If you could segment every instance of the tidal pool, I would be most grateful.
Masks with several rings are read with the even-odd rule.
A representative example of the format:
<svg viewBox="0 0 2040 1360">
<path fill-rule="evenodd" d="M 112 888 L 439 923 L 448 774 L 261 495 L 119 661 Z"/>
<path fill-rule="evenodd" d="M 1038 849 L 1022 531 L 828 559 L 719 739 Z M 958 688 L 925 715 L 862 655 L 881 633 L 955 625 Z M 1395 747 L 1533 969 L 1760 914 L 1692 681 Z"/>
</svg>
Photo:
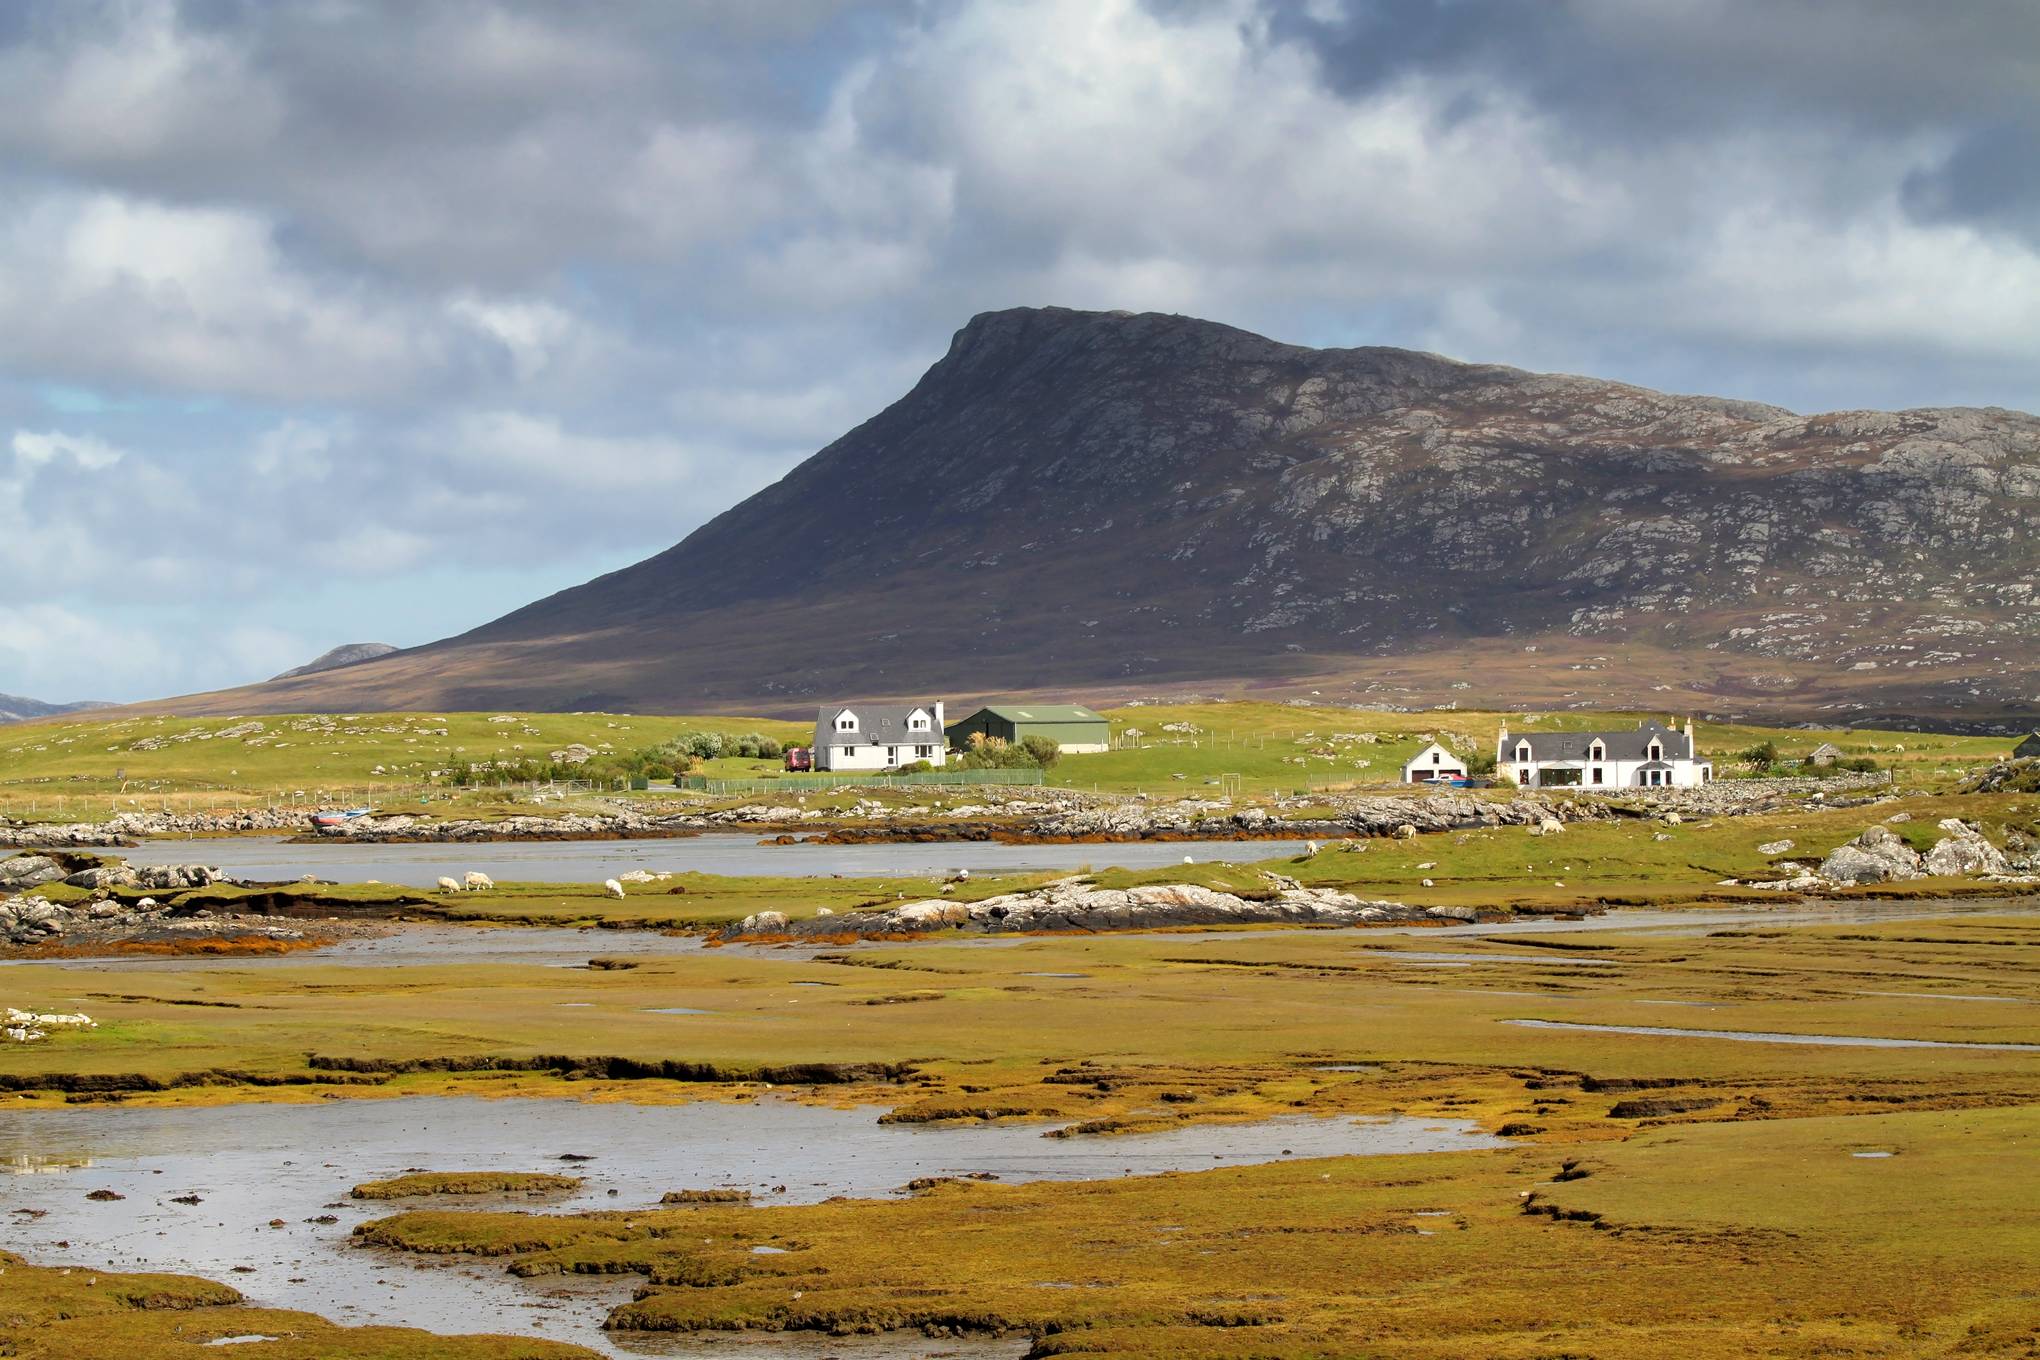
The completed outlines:
<svg viewBox="0 0 2040 1360">
<path fill-rule="evenodd" d="M 442 1332 L 505 1331 L 574 1341 L 613 1354 L 810 1355 L 797 1348 L 706 1347 L 704 1339 L 613 1337 L 599 1330 L 608 1309 L 628 1298 L 636 1277 L 513 1279 L 499 1259 L 415 1257 L 353 1246 L 354 1225 L 407 1208 L 472 1203 L 549 1211 L 648 1207 L 669 1189 L 748 1188 L 761 1204 L 812 1203 L 833 1195 L 886 1196 L 916 1177 L 989 1171 L 1005 1181 L 1097 1179 L 1300 1158 L 1484 1149 L 1503 1145 L 1465 1120 L 1296 1118 L 1111 1138 L 1045 1139 L 1042 1125 L 923 1128 L 877 1124 L 875 1109 L 821 1109 L 779 1099 L 658 1107 L 556 1100 L 411 1097 L 201 1109 L 81 1108 L 0 1111 L 0 1244 L 43 1264 L 194 1273 L 233 1284 L 258 1305 L 308 1310 L 345 1323 L 403 1324 Z M 587 1178 L 579 1191 L 535 1201 L 514 1197 L 354 1202 L 351 1186 L 415 1169 L 554 1171 Z M 965 1351 L 952 1344 L 913 1351 L 917 1338 L 869 1355 L 1017 1354 L 1020 1350 Z M 125 1196 L 115 1203 L 88 1200 L 99 1189 Z"/>
<path fill-rule="evenodd" d="M 1957 1041 L 1861 1036 L 1829 1035 L 1564 1022 L 1535 1019 L 1509 1019 L 1501 1022 L 1522 1027 L 1633 1035 L 1683 1037 L 1761 1043 L 1886 1048 L 1913 1048 L 2040 1052 L 2040 1044 L 2009 1042 Z"/>
</svg>

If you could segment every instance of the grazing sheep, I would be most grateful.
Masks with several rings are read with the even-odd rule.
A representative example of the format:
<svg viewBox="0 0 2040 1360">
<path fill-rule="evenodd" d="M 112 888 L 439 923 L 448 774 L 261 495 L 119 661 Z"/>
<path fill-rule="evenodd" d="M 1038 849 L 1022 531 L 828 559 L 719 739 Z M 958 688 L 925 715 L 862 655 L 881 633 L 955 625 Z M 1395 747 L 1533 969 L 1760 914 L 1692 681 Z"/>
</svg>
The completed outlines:
<svg viewBox="0 0 2040 1360">
<path fill-rule="evenodd" d="M 466 889 L 471 891 L 492 890 L 495 885 L 492 880 L 487 874 L 475 871 L 469 871 L 464 876 L 463 881 Z"/>
<path fill-rule="evenodd" d="M 456 880 L 447 876 L 440 876 L 437 881 L 437 890 L 441 892 L 458 892 L 462 890 L 462 885 Z"/>
<path fill-rule="evenodd" d="M 609 896 L 618 899 L 624 898 L 625 892 L 621 883 L 616 878 L 606 879 L 603 885 L 606 892 Z"/>
</svg>

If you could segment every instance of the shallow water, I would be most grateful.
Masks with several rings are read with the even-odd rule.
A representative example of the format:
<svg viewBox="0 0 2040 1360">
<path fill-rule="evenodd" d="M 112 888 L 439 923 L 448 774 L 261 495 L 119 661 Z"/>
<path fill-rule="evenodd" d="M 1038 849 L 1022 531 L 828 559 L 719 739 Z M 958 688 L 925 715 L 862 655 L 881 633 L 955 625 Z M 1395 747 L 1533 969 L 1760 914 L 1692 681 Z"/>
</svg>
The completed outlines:
<svg viewBox="0 0 2040 1360">
<path fill-rule="evenodd" d="M 358 883 L 371 879 L 400 886 L 431 888 L 439 878 L 477 870 L 501 881 L 599 883 L 633 870 L 751 876 L 939 877 L 958 869 L 989 873 L 1117 867 L 1139 869 L 1183 863 L 1244 862 L 1302 854 L 1304 841 L 1208 841 L 1021 845 L 971 841 L 864 845 L 760 845 L 760 832 L 640 840 L 485 843 L 357 844 L 338 840 L 296 845 L 276 836 L 244 836 L 199 840 L 154 840 L 134 848 L 104 850 L 140 866 L 204 862 L 234 877 L 261 881 L 291 881 L 308 874 L 335 882 Z"/>
<path fill-rule="evenodd" d="M 1534 1019 L 1507 1019 L 1503 1023 L 1524 1027 L 1649 1036 L 1684 1037 L 1762 1043 L 1883 1048 L 1906 1048 L 1957 1049 L 2040 1053 L 2040 1044 L 2000 1042 L 1930 1040 L 1860 1036 L 1800 1034 L 1775 1032 L 1639 1026 L 1551 1021 Z"/>
<path fill-rule="evenodd" d="M 813 1203 L 834 1194 L 883 1196 L 917 1177 L 990 1171 L 1006 1181 L 1103 1178 L 1311 1157 L 1480 1149 L 1503 1145 L 1463 1120 L 1293 1118 L 1242 1126 L 1191 1126 L 1161 1134 L 1049 1140 L 1040 1125 L 933 1128 L 879 1125 L 873 1108 L 833 1111 L 779 1100 L 658 1107 L 551 1100 L 416 1097 L 201 1109 L 88 1108 L 0 1111 L 0 1204 L 47 1211 L 39 1220 L 0 1211 L 0 1244 L 39 1263 L 194 1273 L 230 1282 L 260 1305 L 309 1310 L 346 1323 L 400 1323 L 448 1333 L 485 1328 L 568 1339 L 616 1354 L 698 1353 L 698 1342 L 665 1349 L 667 1338 L 607 1338 L 598 1327 L 608 1309 L 628 1297 L 636 1277 L 518 1281 L 496 1260 L 411 1257 L 352 1246 L 353 1225 L 408 1208 L 458 1201 L 358 1202 L 346 1198 L 351 1185 L 416 1169 L 562 1171 L 588 1178 L 580 1191 L 539 1201 L 491 1196 L 478 1202 L 557 1209 L 625 1209 L 650 1205 L 668 1190 L 728 1186 L 750 1189 L 764 1203 Z M 805 1355 L 801 1350 L 721 1348 L 708 1354 Z M 100 1188 L 127 1196 L 115 1204 L 85 1199 Z M 562 1153 L 592 1154 L 589 1163 L 563 1163 Z M 173 1203 L 192 1193 L 202 1204 Z"/>
</svg>

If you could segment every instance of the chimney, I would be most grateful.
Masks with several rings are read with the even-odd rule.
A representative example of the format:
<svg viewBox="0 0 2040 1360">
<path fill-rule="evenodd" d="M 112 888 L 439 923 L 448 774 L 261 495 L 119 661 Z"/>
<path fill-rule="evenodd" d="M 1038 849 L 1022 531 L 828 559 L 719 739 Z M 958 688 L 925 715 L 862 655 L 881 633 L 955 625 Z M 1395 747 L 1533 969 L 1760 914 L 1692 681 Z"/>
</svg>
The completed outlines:
<svg viewBox="0 0 2040 1360">
<path fill-rule="evenodd" d="M 934 704 L 934 725 L 938 731 L 944 730 L 945 726 L 943 701 L 937 700 Z"/>
<path fill-rule="evenodd" d="M 1509 735 L 1508 725 L 1505 718 L 1500 724 L 1497 741 L 1496 756 L 1498 762 L 1506 758 L 1504 754 Z"/>
</svg>

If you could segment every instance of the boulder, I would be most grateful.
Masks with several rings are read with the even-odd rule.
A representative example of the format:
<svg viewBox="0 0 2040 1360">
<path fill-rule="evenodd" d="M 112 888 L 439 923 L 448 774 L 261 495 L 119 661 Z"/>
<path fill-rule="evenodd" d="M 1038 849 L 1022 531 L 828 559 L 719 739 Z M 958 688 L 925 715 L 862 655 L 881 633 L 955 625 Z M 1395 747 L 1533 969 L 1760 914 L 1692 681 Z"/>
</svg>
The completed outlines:
<svg viewBox="0 0 2040 1360">
<path fill-rule="evenodd" d="M 1922 857 L 1886 826 L 1873 826 L 1851 841 L 1831 851 L 1820 867 L 1820 876 L 1833 882 L 1859 884 L 1902 881 L 1924 877 Z"/>
<path fill-rule="evenodd" d="M 18 855 L 0 861 L 0 894 L 21 892 L 65 877 L 65 871 L 56 861 L 46 856 L 34 855 Z"/>
<path fill-rule="evenodd" d="M 1957 819 L 1949 818 L 1939 823 L 1940 829 L 1948 834 L 1927 853 L 1924 864 L 1927 873 L 1936 876 L 1958 876 L 2008 872 L 2010 866 L 2005 856 L 1973 827 Z"/>
</svg>

